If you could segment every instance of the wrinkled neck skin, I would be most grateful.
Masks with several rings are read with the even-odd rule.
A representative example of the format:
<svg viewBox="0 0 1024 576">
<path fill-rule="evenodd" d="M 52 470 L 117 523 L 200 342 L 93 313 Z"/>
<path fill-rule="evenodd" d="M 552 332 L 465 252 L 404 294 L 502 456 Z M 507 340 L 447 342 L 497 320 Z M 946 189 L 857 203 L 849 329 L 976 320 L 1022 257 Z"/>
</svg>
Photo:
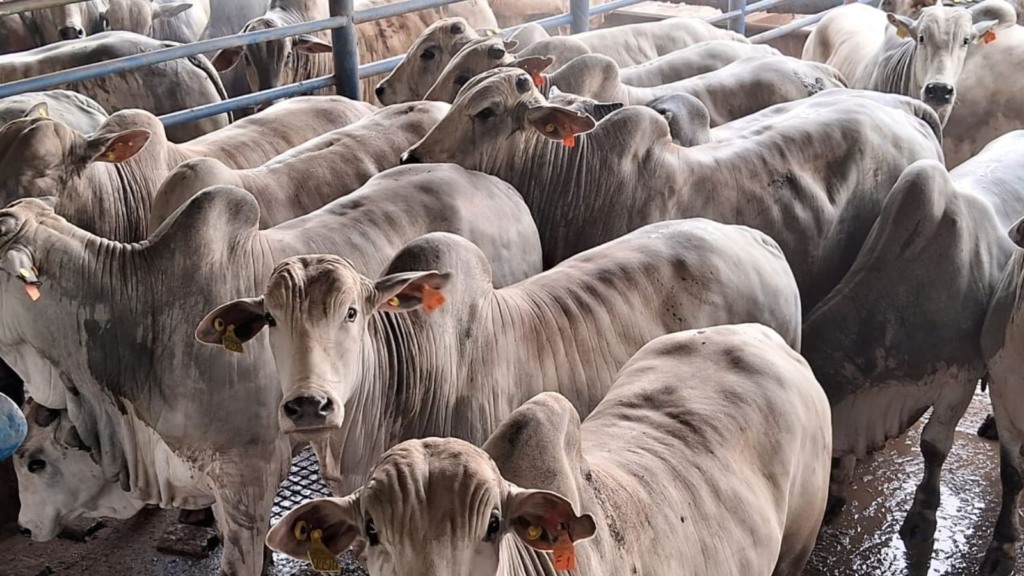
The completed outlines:
<svg viewBox="0 0 1024 576">
<path fill-rule="evenodd" d="M 437 356 L 446 348 L 433 341 L 432 330 L 419 328 L 412 314 L 376 313 L 369 319 L 359 364 L 360 372 L 354 375 L 355 391 L 345 402 L 345 418 L 341 428 L 327 435 L 311 439 L 310 443 L 319 458 L 321 475 L 335 495 L 347 495 L 364 484 L 372 468 L 386 451 L 403 440 L 433 435 L 447 436 L 453 425 L 452 413 L 457 397 L 456 375 L 450 373 L 451 361 Z"/>
<path fill-rule="evenodd" d="M 153 198 L 166 172 L 164 154 L 158 153 L 161 158 L 143 162 L 133 159 L 120 164 L 93 163 L 85 169 L 78 179 L 61 193 L 56 209 L 61 214 L 83 229 L 104 238 L 120 242 L 139 242 L 148 236 L 148 221 Z"/>
<path fill-rule="evenodd" d="M 887 32 L 886 38 L 876 58 L 868 59 L 868 63 L 873 64 L 878 61 L 877 67 L 868 68 L 874 72 L 869 77 L 854 85 L 864 85 L 869 89 L 899 94 L 914 98 L 919 99 L 922 88 L 922 79 L 918 78 L 914 65 L 915 57 L 917 50 L 917 42 L 912 39 L 901 39 L 893 32 Z"/>
</svg>

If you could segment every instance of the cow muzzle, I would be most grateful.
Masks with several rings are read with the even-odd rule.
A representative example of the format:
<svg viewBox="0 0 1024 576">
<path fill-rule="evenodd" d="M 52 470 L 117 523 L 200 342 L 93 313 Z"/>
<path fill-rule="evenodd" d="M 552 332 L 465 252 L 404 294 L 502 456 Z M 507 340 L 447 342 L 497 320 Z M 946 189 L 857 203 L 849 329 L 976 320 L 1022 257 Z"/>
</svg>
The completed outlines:
<svg viewBox="0 0 1024 576">
<path fill-rule="evenodd" d="M 80 39 L 85 37 L 85 32 L 81 27 L 75 26 L 65 26 L 58 29 L 58 35 L 61 40 L 71 40 Z"/>
<path fill-rule="evenodd" d="M 325 396 L 314 394 L 307 394 L 293 397 L 281 403 L 281 423 L 285 432 L 296 432 L 316 430 L 327 428 L 334 428 L 340 425 L 341 412 L 333 400 Z"/>
<path fill-rule="evenodd" d="M 955 87 L 948 83 L 936 82 L 925 84 L 923 92 L 925 103 L 935 106 L 950 104 L 953 100 L 955 96 Z"/>
</svg>

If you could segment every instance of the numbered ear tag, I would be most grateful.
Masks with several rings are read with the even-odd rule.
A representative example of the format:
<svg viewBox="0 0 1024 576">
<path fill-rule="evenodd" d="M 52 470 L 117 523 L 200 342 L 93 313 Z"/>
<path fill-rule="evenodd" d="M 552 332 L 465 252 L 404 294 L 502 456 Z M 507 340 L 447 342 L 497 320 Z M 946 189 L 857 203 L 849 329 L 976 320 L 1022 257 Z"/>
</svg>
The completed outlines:
<svg viewBox="0 0 1024 576">
<path fill-rule="evenodd" d="M 574 546 L 568 534 L 563 532 L 555 544 L 553 550 L 555 570 L 566 571 L 575 570 L 577 566 Z"/>
<path fill-rule="evenodd" d="M 222 345 L 226 350 L 237 353 L 243 353 L 243 346 L 241 341 L 235 334 L 235 325 L 228 325 L 222 338 Z"/>
<path fill-rule="evenodd" d="M 318 572 L 330 574 L 340 574 L 340 566 L 336 558 L 321 541 L 322 533 L 321 529 L 312 529 L 309 535 L 311 540 L 308 554 L 310 562 L 315 570 Z"/>
</svg>

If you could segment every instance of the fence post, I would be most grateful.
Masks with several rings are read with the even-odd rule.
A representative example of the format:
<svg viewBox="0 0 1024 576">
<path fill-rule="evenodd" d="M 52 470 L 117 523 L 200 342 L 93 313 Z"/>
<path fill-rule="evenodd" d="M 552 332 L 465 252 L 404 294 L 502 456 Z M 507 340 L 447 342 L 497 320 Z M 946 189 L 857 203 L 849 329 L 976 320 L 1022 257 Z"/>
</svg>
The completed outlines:
<svg viewBox="0 0 1024 576">
<path fill-rule="evenodd" d="M 590 0 L 570 0 L 571 28 L 571 33 L 576 34 L 589 31 L 589 23 Z"/>
<path fill-rule="evenodd" d="M 728 21 L 728 29 L 746 37 L 746 26 L 747 0 L 728 0 L 728 5 L 727 9 L 729 12 L 740 11 L 740 15 Z"/>
<path fill-rule="evenodd" d="M 360 82 L 358 74 L 359 57 L 356 39 L 356 26 L 353 21 L 354 9 L 354 0 L 330 0 L 330 16 L 346 16 L 349 20 L 348 25 L 333 29 L 331 33 L 333 49 L 334 75 L 337 94 L 353 99 L 360 99 Z"/>
</svg>

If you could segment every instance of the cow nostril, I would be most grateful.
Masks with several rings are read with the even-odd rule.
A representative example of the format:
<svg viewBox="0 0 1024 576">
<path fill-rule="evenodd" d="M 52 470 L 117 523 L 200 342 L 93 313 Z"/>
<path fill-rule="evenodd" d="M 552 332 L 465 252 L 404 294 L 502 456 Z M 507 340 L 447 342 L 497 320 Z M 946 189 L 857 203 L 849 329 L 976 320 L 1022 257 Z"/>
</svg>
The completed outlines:
<svg viewBox="0 0 1024 576">
<path fill-rule="evenodd" d="M 19 534 L 26 537 L 31 538 L 33 532 L 29 529 L 24 527 L 19 527 Z"/>
<path fill-rule="evenodd" d="M 334 412 L 334 404 L 332 400 L 328 399 L 324 399 L 320 406 L 318 411 L 320 415 L 327 416 Z"/>
<path fill-rule="evenodd" d="M 283 410 L 286 416 L 292 419 L 296 418 L 300 413 L 300 409 L 294 400 L 284 403 Z"/>
<path fill-rule="evenodd" d="M 383 97 L 385 93 L 386 89 L 384 85 L 382 84 L 378 84 L 375 89 L 375 95 L 379 98 Z"/>
<path fill-rule="evenodd" d="M 400 162 L 402 165 L 417 164 L 421 163 L 420 159 L 412 152 L 406 151 L 401 157 Z"/>
</svg>

